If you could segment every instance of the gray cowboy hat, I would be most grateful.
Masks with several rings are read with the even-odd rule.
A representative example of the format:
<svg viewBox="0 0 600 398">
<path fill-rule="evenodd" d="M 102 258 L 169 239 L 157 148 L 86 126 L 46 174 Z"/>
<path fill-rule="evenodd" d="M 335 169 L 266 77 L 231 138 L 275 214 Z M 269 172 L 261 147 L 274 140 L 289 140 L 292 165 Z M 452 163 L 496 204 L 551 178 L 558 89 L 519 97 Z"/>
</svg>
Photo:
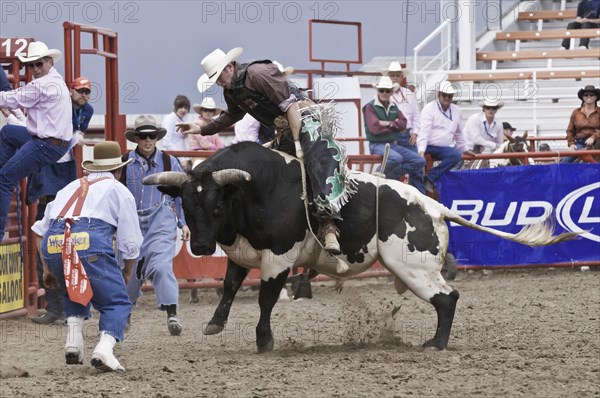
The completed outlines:
<svg viewBox="0 0 600 398">
<path fill-rule="evenodd" d="M 120 145 L 114 141 L 103 141 L 95 145 L 93 149 L 93 160 L 82 161 L 82 165 L 83 169 L 93 172 L 98 171 L 111 171 L 122 167 L 132 162 L 134 159 L 129 159 L 123 163 Z"/>
<path fill-rule="evenodd" d="M 136 142 L 134 138 L 136 134 L 157 134 L 157 141 L 163 138 L 166 134 L 166 129 L 159 127 L 154 117 L 150 115 L 140 115 L 135 119 L 134 126 L 134 130 L 126 130 L 125 135 L 126 139 L 131 142 Z"/>
</svg>

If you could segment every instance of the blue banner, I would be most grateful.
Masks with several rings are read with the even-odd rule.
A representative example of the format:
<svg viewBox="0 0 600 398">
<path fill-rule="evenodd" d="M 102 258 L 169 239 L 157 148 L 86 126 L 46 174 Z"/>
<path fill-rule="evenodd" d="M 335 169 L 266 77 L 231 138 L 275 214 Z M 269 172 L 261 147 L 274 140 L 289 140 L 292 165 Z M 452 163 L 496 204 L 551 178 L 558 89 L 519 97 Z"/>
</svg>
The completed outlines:
<svg viewBox="0 0 600 398">
<path fill-rule="evenodd" d="M 449 222 L 450 238 L 449 251 L 455 255 L 460 265 L 473 266 L 520 266 L 564 263 L 576 265 L 584 261 L 600 261 L 600 164 L 562 164 L 503 167 L 491 169 L 451 171 L 444 175 L 438 185 L 439 199 L 443 204 L 471 222 L 506 232 L 517 233 L 526 225 L 540 221 L 546 211 L 553 211 L 556 222 L 556 234 L 568 231 L 585 231 L 578 239 L 549 246 L 533 248 Z"/>
</svg>

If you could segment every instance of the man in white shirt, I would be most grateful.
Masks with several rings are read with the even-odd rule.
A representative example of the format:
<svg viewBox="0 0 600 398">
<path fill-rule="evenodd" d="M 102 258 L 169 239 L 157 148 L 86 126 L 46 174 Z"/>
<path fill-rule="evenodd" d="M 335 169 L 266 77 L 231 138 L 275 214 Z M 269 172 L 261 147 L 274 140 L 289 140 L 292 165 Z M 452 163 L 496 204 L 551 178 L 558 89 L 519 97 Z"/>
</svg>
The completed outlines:
<svg viewBox="0 0 600 398">
<path fill-rule="evenodd" d="M 442 81 L 440 85 L 436 99 L 425 106 L 421 113 L 420 124 L 420 130 L 417 140 L 417 149 L 420 156 L 428 154 L 435 160 L 440 160 L 439 164 L 431 169 L 425 177 L 425 191 L 432 193 L 435 189 L 435 184 L 445 172 L 459 166 L 462 161 L 462 154 L 475 155 L 467 149 L 462 130 L 462 113 L 459 107 L 451 102 L 457 90 L 447 81 Z"/>
<path fill-rule="evenodd" d="M 122 168 L 132 160 L 122 162 L 119 143 L 104 140 L 94 146 L 94 161 L 83 161 L 82 167 L 90 172 L 89 176 L 72 182 L 57 193 L 55 200 L 48 204 L 43 218 L 31 227 L 37 237 L 36 242 L 44 270 L 43 278 L 45 286 L 53 288 L 59 285 L 70 292 L 64 299 L 64 309 L 69 329 L 65 346 L 66 364 L 83 364 L 83 321 L 90 317 L 90 305 L 100 312 L 99 324 L 100 340 L 93 351 L 91 365 L 97 368 L 114 371 L 125 371 L 113 354 L 114 343 L 124 340 L 124 331 L 131 308 L 125 285 L 130 280 L 133 266 L 139 255 L 142 242 L 142 234 L 138 223 L 134 196 L 119 181 Z M 73 246 L 84 269 L 78 280 L 87 275 L 93 294 L 90 301 L 85 304 L 73 298 L 65 280 L 75 285 L 77 281 L 65 277 L 64 270 L 74 266 L 69 259 L 63 261 L 63 247 L 68 226 L 74 242 Z M 115 257 L 115 247 L 126 264 L 122 271 Z M 113 237 L 117 238 L 113 247 Z"/>
<path fill-rule="evenodd" d="M 26 57 L 18 57 L 32 73 L 34 79 L 30 83 L 15 90 L 0 92 L 0 108 L 14 109 L 22 107 L 27 109 L 27 126 L 7 125 L 0 130 L 0 237 L 3 236 L 13 191 L 18 181 L 49 164 L 53 164 L 68 151 L 73 135 L 71 120 L 72 107 L 69 92 L 63 78 L 54 67 L 54 63 L 62 57 L 62 53 L 55 49 L 50 49 L 42 42 L 37 41 L 29 44 Z"/>
<path fill-rule="evenodd" d="M 482 106 L 482 112 L 473 114 L 467 119 L 464 129 L 465 140 L 468 148 L 476 153 L 492 153 L 502 145 L 504 140 L 503 127 L 503 123 L 496 118 L 497 111 L 504 106 L 503 102 L 496 99 L 490 99 L 486 98 L 480 105 Z"/>
</svg>

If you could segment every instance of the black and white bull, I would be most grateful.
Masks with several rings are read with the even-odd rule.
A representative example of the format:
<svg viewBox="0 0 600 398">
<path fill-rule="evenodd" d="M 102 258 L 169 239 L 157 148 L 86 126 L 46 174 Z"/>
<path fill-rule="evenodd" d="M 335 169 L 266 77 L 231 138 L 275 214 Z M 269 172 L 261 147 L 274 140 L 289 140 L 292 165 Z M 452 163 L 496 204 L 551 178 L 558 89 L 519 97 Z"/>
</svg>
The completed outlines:
<svg viewBox="0 0 600 398">
<path fill-rule="evenodd" d="M 256 342 L 259 353 L 274 348 L 270 322 L 271 312 L 292 266 L 310 267 L 316 271 L 334 278 L 345 278 L 361 273 L 378 261 L 395 276 L 396 291 L 401 294 L 408 289 L 435 307 L 438 320 L 435 336 L 423 345 L 443 349 L 447 346 L 459 293 L 445 282 L 440 272 L 444 263 L 448 246 L 448 229 L 445 220 L 531 246 L 551 244 L 571 238 L 574 234 L 552 235 L 552 229 L 545 223 L 530 226 L 515 235 L 473 224 L 406 184 L 358 172 L 350 172 L 357 191 L 341 211 L 342 220 L 337 221 L 342 254 L 337 258 L 324 251 L 309 229 L 302 195 L 301 170 L 299 161 L 291 156 L 264 148 L 256 144 L 243 142 L 219 151 L 187 174 L 170 172 L 152 175 L 144 179 L 144 184 L 162 185 L 161 190 L 182 197 L 186 220 L 191 232 L 191 250 L 196 255 L 209 255 L 215 252 L 217 242 L 229 258 L 223 298 L 205 332 L 209 334 L 220 332 L 224 327 L 234 296 L 250 268 L 261 268 L 261 284 L 259 293 L 260 319 L 256 328 Z M 313 232 L 319 227 L 317 221 L 310 216 Z"/>
</svg>

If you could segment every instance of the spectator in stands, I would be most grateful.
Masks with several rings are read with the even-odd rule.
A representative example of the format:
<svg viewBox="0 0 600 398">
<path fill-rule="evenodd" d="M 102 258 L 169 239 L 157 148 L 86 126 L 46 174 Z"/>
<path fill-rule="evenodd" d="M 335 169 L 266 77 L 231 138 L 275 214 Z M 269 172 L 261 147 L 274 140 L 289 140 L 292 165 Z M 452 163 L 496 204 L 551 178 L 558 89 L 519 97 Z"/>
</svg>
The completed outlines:
<svg viewBox="0 0 600 398">
<path fill-rule="evenodd" d="M 219 134 L 218 133 L 210 136 L 194 135 L 188 135 L 187 137 L 188 145 L 191 150 L 199 150 L 214 151 L 223 148 L 224 146 L 220 139 Z M 201 104 L 194 104 L 192 107 L 199 115 L 198 119 L 194 121 L 198 126 L 202 126 L 208 123 L 222 112 L 222 109 L 216 107 L 216 103 L 212 97 L 205 97 Z"/>
<path fill-rule="evenodd" d="M 502 125 L 503 125 L 503 129 L 504 141 L 508 141 L 508 137 L 512 137 L 513 134 L 517 129 L 511 126 L 511 124 L 507 122 L 503 122 Z"/>
<path fill-rule="evenodd" d="M 156 143 L 166 135 L 165 128 L 159 128 L 154 118 L 150 115 L 142 115 L 135 119 L 134 129 L 125 131 L 126 140 L 137 144 L 136 148 L 124 157 L 133 161 L 123 171 L 121 180 L 134 196 L 140 225 L 144 239 L 141 249 L 140 260 L 135 273 L 128 284 L 127 291 L 132 303 L 136 303 L 141 294 L 141 285 L 145 279 L 151 280 L 155 293 L 158 309 L 167 312 L 167 324 L 170 335 L 181 335 L 182 327 L 177 317 L 177 310 L 179 294 L 179 287 L 173 271 L 173 261 L 178 227 L 182 229 L 182 240 L 189 240 L 191 230 L 185 225 L 180 198 L 175 200 L 169 196 L 160 192 L 157 186 L 142 186 L 142 179 L 147 176 L 164 171 L 182 171 L 177 159 L 156 148 Z"/>
<path fill-rule="evenodd" d="M 27 126 L 7 125 L 0 130 L 0 237 L 3 237 L 14 188 L 21 179 L 49 164 L 53 164 L 65 154 L 70 147 L 73 136 L 71 125 L 71 103 L 68 89 L 62 77 L 54 67 L 54 63 L 62 57 L 61 50 L 49 49 L 41 40 L 28 44 L 27 55 L 18 57 L 32 73 L 33 81 L 15 90 L 0 92 L 0 108 L 14 109 L 22 107 L 27 109 Z"/>
<path fill-rule="evenodd" d="M 189 120 L 188 114 L 191 106 L 190 101 L 186 95 L 177 95 L 174 101 L 173 110 L 171 113 L 164 117 L 162 124 L 162 128 L 166 129 L 166 135 L 163 142 L 162 141 L 163 150 L 184 151 L 190 151 L 186 138 L 180 131 L 177 131 L 176 125 L 180 123 L 188 122 Z M 180 161 L 184 169 L 188 170 L 191 166 L 189 158 L 181 157 Z"/>
<path fill-rule="evenodd" d="M 575 21 L 568 24 L 566 29 L 594 29 L 600 26 L 600 0 L 581 0 L 577 7 L 577 16 Z M 580 48 L 588 49 L 590 38 L 581 38 L 579 44 Z M 571 39 L 563 39 L 561 49 L 569 49 Z"/>
<path fill-rule="evenodd" d="M 106 370 L 125 371 L 113 354 L 114 343 L 123 341 L 126 322 L 131 310 L 131 303 L 127 295 L 126 286 L 142 244 L 142 235 L 136 218 L 134 198 L 129 191 L 118 182 L 123 166 L 132 161 L 122 162 L 119 143 L 107 141 L 97 144 L 94 148 L 92 161 L 84 161 L 82 167 L 90 172 L 89 176 L 72 182 L 57 193 L 56 200 L 49 204 L 42 220 L 36 222 L 31 228 L 37 236 L 37 248 L 43 263 L 43 281 L 46 286 L 52 288 L 58 285 L 65 289 L 65 276 L 63 270 L 63 256 L 68 256 L 65 236 L 69 233 L 77 236 L 72 252 L 79 260 L 69 256 L 66 261 L 72 260 L 71 269 L 84 268 L 92 291 L 82 297 L 78 293 L 85 292 L 84 285 L 80 284 L 81 278 L 76 279 L 69 274 L 66 279 L 70 281 L 64 300 L 68 329 L 65 347 L 66 364 L 82 364 L 84 349 L 83 326 L 84 320 L 90 318 L 90 302 L 100 313 L 99 323 L 100 339 L 93 352 L 91 363 L 94 367 Z M 125 260 L 125 268 L 121 270 L 115 257 L 115 248 Z M 89 187 L 84 195 L 81 189 L 84 184 Z M 57 241 L 64 249 L 57 249 Z"/>
<path fill-rule="evenodd" d="M 496 118 L 497 112 L 505 104 L 497 99 L 486 99 L 479 104 L 482 106 L 482 112 L 473 114 L 467 119 L 464 129 L 464 136 L 467 148 L 475 153 L 492 153 L 502 145 L 504 140 L 504 131 L 503 124 Z"/>
<path fill-rule="evenodd" d="M 393 83 L 389 77 L 383 76 L 375 87 L 377 91 L 376 97 L 363 107 L 363 111 L 365 130 L 371 154 L 384 155 L 386 144 L 391 144 L 386 167 L 384 171 L 386 178 L 393 179 L 398 179 L 408 173 L 410 184 L 422 193 L 426 193 L 423 184 L 423 171 L 426 161 L 418 155 L 416 146 L 410 144 L 410 134 L 406 129 L 407 123 L 406 118 L 391 99 L 393 92 L 397 89 L 398 83 Z"/>
<path fill-rule="evenodd" d="M 581 107 L 576 109 L 572 112 L 566 132 L 569 149 L 574 150 L 580 150 L 593 147 L 595 141 L 600 135 L 600 109 L 597 102 L 600 98 L 600 89 L 596 88 L 592 85 L 588 85 L 578 91 L 578 96 L 582 103 Z M 577 157 L 567 157 L 561 160 L 561 163 L 572 163 Z"/>
<path fill-rule="evenodd" d="M 431 169 L 425 178 L 424 182 L 426 191 L 432 194 L 435 190 L 435 184 L 446 171 L 460 166 L 462 162 L 461 152 L 470 156 L 475 155 L 466 147 L 462 129 L 462 113 L 459 107 L 451 102 L 457 90 L 447 81 L 442 81 L 439 86 L 437 98 L 426 105 L 422 110 L 420 122 L 420 130 L 417 140 L 417 147 L 419 155 L 423 157 L 428 154 L 435 160 L 440 160 L 439 164 Z"/>
<path fill-rule="evenodd" d="M 76 179 L 77 173 L 72 147 L 65 155 L 54 164 L 43 167 L 40 171 L 29 176 L 27 190 L 27 203 L 31 204 L 38 200 L 36 220 L 42 219 L 47 204 L 53 201 L 57 193 L 71 182 Z M 71 85 L 70 93 L 72 105 L 72 126 L 74 135 L 73 146 L 75 139 L 81 143 L 94 111 L 89 102 L 91 91 L 91 81 L 85 77 L 77 77 Z M 47 303 L 46 313 L 38 317 L 30 318 L 34 323 L 45 324 L 52 323 L 63 318 L 64 314 L 62 302 L 63 290 L 46 289 L 45 299 Z M 38 280 L 42 281 L 43 268 L 38 256 L 37 270 L 38 274 Z"/>
<path fill-rule="evenodd" d="M 415 146 L 419 130 L 420 116 L 420 111 L 416 95 L 409 89 L 401 86 L 402 79 L 405 79 L 409 72 L 408 69 L 402 67 L 399 62 L 391 62 L 384 74 L 388 76 L 394 84 L 397 84 L 397 88 L 392 95 L 391 100 L 395 103 L 399 110 L 407 120 L 407 125 L 406 130 L 410 136 L 409 145 Z"/>
</svg>

